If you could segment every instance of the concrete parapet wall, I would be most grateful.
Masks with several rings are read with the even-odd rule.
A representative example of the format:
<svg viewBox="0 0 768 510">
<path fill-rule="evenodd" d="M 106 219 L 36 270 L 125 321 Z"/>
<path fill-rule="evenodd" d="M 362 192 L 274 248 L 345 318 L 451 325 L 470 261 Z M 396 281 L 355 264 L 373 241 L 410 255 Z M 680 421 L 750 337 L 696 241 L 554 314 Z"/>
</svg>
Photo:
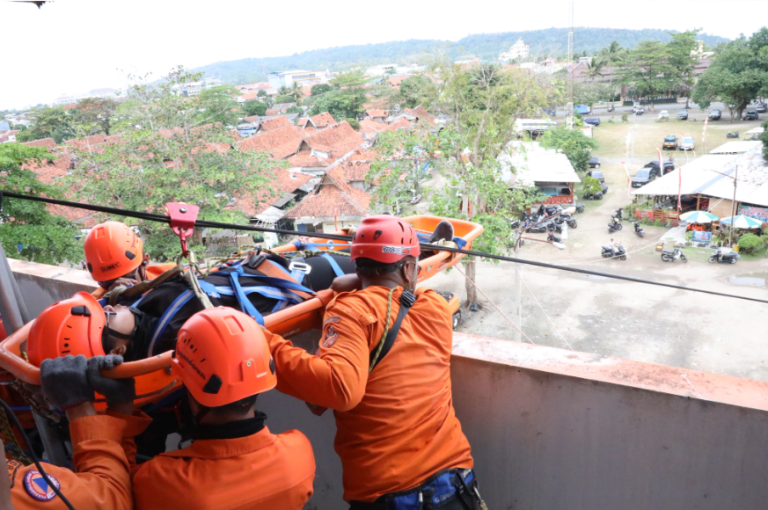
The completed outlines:
<svg viewBox="0 0 768 510">
<path fill-rule="evenodd" d="M 35 317 L 44 309 L 55 302 L 69 298 L 78 291 L 91 292 L 98 286 L 86 271 L 42 264 L 12 259 L 9 259 L 10 266 L 18 284 L 29 312 Z"/>
</svg>

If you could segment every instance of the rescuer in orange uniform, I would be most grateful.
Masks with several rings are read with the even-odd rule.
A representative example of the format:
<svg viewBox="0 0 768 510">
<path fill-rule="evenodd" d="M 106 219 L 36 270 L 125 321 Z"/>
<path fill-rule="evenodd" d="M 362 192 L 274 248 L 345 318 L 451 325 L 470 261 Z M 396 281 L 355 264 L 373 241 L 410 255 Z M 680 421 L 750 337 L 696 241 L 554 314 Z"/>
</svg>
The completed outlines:
<svg viewBox="0 0 768 510">
<path fill-rule="evenodd" d="M 407 297 L 417 280 L 419 245 L 415 232 L 409 224 L 393 216 L 374 216 L 364 220 L 354 237 L 350 253 L 359 278 L 353 286 L 363 289 L 338 295 L 327 307 L 324 319 L 323 335 L 315 356 L 276 335 L 266 333 L 277 368 L 279 390 L 314 405 L 334 409 L 337 428 L 335 448 L 342 461 L 344 497 L 352 509 L 386 509 L 423 508 L 418 504 L 444 504 L 439 508 L 473 510 L 481 505 L 469 444 L 455 415 L 452 403 L 450 364 L 452 345 L 451 317 L 445 299 L 430 289 L 417 289 L 412 307 L 400 318 L 402 307 L 412 303 Z M 401 325 L 393 343 L 386 338 L 390 330 L 397 330 L 398 321 Z"/>
<path fill-rule="evenodd" d="M 120 222 L 110 221 L 94 226 L 86 237 L 84 244 L 86 266 L 93 279 L 98 283 L 100 288 L 93 293 L 98 299 L 109 290 L 119 284 L 128 285 L 154 278 L 166 270 L 171 268 L 175 264 L 162 264 L 149 266 L 149 255 L 143 254 L 143 242 L 130 227 Z"/>
<path fill-rule="evenodd" d="M 276 383 L 275 368 L 262 332 L 254 320 L 240 311 L 220 307 L 201 311 L 190 318 L 179 331 L 172 371 L 186 385 L 192 420 L 194 442 L 188 448 L 161 454 L 135 468 L 133 481 L 136 509 L 141 510 L 152 509 L 216 510 L 238 509 L 300 510 L 312 495 L 315 470 L 314 456 L 308 439 L 296 430 L 273 435 L 264 424 L 266 416 L 254 409 L 257 394 L 274 388 Z"/>
</svg>

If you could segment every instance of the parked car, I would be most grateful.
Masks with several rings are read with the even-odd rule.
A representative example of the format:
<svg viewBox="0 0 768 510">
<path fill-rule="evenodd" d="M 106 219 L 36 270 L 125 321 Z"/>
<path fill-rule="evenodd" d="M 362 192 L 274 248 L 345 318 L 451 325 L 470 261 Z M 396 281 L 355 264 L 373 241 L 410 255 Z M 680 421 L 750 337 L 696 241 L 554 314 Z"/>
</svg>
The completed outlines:
<svg viewBox="0 0 768 510">
<path fill-rule="evenodd" d="M 598 157 L 596 156 L 592 156 L 594 157 L 591 157 L 588 163 L 590 168 L 600 168 L 600 162 Z"/>
<path fill-rule="evenodd" d="M 720 110 L 716 109 L 710 112 L 709 117 L 710 120 L 720 120 L 722 115 Z"/>
<path fill-rule="evenodd" d="M 684 136 L 681 141 L 679 145 L 679 149 L 682 150 L 686 151 L 690 150 L 691 151 L 695 150 L 695 146 L 694 139 L 692 136 Z"/>
<path fill-rule="evenodd" d="M 746 112 L 745 112 L 742 117 L 743 120 L 758 120 L 759 116 L 757 110 L 751 110 Z"/>
<path fill-rule="evenodd" d="M 680 110 L 677 115 L 678 119 L 683 120 L 687 120 L 688 118 L 688 111 L 683 109 L 684 110 Z"/>
<path fill-rule="evenodd" d="M 641 106 L 634 106 L 632 109 L 633 113 L 637 115 L 642 115 L 644 112 L 644 108 Z"/>
<path fill-rule="evenodd" d="M 759 113 L 764 113 L 768 112 L 768 105 L 764 103 L 760 103 L 760 104 L 756 106 L 756 111 Z"/>
<path fill-rule="evenodd" d="M 588 170 L 587 175 L 593 177 L 597 179 L 603 184 L 605 183 L 605 179 L 604 174 L 600 171 L 595 170 L 593 171 L 589 171 Z"/>
<path fill-rule="evenodd" d="M 641 187 L 649 183 L 653 180 L 654 176 L 652 176 L 649 168 L 641 168 L 635 175 L 632 179 L 631 184 L 632 187 Z"/>
<path fill-rule="evenodd" d="M 678 141 L 676 136 L 674 135 L 669 135 L 665 137 L 663 144 L 663 149 L 669 149 L 676 150 L 678 146 Z"/>
<path fill-rule="evenodd" d="M 588 117 L 583 119 L 584 123 L 590 125 L 595 126 L 599 126 L 600 124 L 600 119 L 597 117 Z"/>
<path fill-rule="evenodd" d="M 659 112 L 658 118 L 659 120 L 664 119 L 668 120 L 669 117 L 668 112 L 667 110 L 663 110 Z"/>
<path fill-rule="evenodd" d="M 646 164 L 644 168 L 650 169 L 651 175 L 659 177 L 662 176 L 658 161 L 654 160 Z M 674 163 L 671 161 L 663 161 L 663 174 L 665 175 L 673 170 L 674 170 Z"/>
</svg>

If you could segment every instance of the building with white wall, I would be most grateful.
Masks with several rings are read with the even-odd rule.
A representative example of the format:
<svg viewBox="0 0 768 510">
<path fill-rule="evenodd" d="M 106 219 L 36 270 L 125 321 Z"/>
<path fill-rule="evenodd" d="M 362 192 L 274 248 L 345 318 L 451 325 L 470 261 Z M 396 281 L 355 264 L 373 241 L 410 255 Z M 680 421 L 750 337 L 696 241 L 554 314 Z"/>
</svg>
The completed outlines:
<svg viewBox="0 0 768 510">
<path fill-rule="evenodd" d="M 525 44 L 521 36 L 516 43 L 510 47 L 509 51 L 501 53 L 498 60 L 501 62 L 505 62 L 518 59 L 527 58 L 530 54 L 530 44 Z"/>
</svg>

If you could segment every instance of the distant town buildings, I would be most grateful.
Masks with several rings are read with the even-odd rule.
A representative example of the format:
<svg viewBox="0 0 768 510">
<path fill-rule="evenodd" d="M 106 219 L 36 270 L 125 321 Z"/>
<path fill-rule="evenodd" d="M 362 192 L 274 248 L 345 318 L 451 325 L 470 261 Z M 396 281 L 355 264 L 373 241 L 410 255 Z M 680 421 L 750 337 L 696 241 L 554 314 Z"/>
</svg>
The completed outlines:
<svg viewBox="0 0 768 510">
<path fill-rule="evenodd" d="M 188 97 L 193 97 L 199 94 L 204 90 L 219 86 L 222 84 L 221 80 L 216 78 L 204 78 L 204 79 L 196 82 L 192 82 L 181 85 L 174 85 L 173 88 L 176 92 Z"/>
<path fill-rule="evenodd" d="M 282 87 L 290 87 L 295 83 L 302 85 L 313 83 L 326 83 L 332 76 L 330 72 L 326 71 L 292 70 L 292 71 L 274 72 L 269 75 L 269 84 L 272 89 L 278 89 Z"/>
<path fill-rule="evenodd" d="M 530 44 L 525 44 L 521 36 L 516 43 L 510 47 L 509 51 L 501 53 L 499 57 L 499 62 L 507 62 L 513 60 L 522 59 L 527 58 L 530 54 Z"/>
</svg>

